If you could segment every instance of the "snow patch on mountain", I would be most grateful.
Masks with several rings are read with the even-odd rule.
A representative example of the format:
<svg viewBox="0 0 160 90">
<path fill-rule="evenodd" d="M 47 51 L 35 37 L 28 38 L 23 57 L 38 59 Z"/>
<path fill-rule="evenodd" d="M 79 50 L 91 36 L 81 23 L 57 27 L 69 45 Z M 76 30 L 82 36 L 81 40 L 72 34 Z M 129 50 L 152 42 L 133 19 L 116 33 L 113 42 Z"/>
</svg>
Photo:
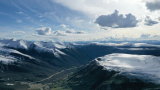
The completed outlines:
<svg viewBox="0 0 160 90">
<path fill-rule="evenodd" d="M 143 80 L 152 81 L 158 83 L 160 83 L 160 57 L 153 56 L 149 55 L 136 55 L 126 54 L 116 53 L 114 54 L 106 55 L 106 56 L 98 58 L 95 60 L 97 61 L 99 65 L 103 66 L 105 70 L 109 70 L 111 71 L 113 70 L 121 73 L 122 74 L 129 76 L 135 77 Z"/>
<path fill-rule="evenodd" d="M 17 59 L 13 57 L 9 56 L 6 56 L 0 55 L 0 61 L 1 63 L 6 64 L 12 63 L 16 61 L 17 61 Z"/>
<path fill-rule="evenodd" d="M 22 49 L 28 50 L 32 48 L 33 49 L 34 49 L 39 52 L 47 52 L 51 53 L 55 54 L 53 53 L 60 54 L 65 54 L 59 50 L 66 48 L 69 44 L 68 43 L 52 42 L 35 41 L 27 41 L 23 40 L 9 39 L 0 39 L 0 53 L 5 53 L 3 52 L 8 53 L 6 52 L 10 53 L 10 50 L 15 49 L 13 50 Z"/>
<path fill-rule="evenodd" d="M 1 48 L 3 46 L 13 48 L 17 48 L 15 49 L 19 48 L 24 49 L 28 49 L 28 47 L 33 43 L 30 41 L 21 40 L 11 39 L 0 39 L 0 42 L 1 46 L 0 44 Z"/>
<path fill-rule="evenodd" d="M 13 54 L 17 54 L 27 58 L 37 60 L 37 59 L 31 56 L 26 54 L 22 51 L 19 49 L 30 50 L 35 50 L 40 53 L 47 53 L 45 52 L 53 54 L 55 57 L 60 58 L 61 58 L 61 55 L 66 55 L 65 53 L 60 50 L 66 48 L 67 48 L 67 46 L 71 45 L 68 43 L 56 42 L 52 42 L 36 41 L 27 41 L 23 40 L 9 39 L 0 39 L 0 62 L 4 63 L 2 64 L 7 64 L 12 63 L 17 61 L 19 57 L 12 55 Z"/>
</svg>

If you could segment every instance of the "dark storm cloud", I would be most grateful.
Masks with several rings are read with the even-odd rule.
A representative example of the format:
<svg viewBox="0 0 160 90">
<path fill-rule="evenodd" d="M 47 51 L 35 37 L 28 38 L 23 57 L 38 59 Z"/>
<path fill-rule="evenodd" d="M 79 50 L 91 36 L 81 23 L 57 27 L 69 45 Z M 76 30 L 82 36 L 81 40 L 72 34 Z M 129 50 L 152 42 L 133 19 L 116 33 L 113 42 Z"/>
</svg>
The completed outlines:
<svg viewBox="0 0 160 90">
<path fill-rule="evenodd" d="M 119 14 L 119 13 L 116 9 L 115 12 L 111 14 L 107 15 L 102 15 L 97 18 L 95 22 L 96 23 L 103 27 L 108 27 L 117 28 L 121 28 L 136 27 L 137 26 L 138 20 L 135 19 L 137 18 L 133 15 L 131 14 L 127 14 L 126 13 L 125 18 L 123 14 Z"/>
<path fill-rule="evenodd" d="M 148 10 L 149 9 L 151 11 L 160 10 L 160 1 L 159 0 L 155 0 L 151 2 L 146 2 L 146 6 Z"/>
<path fill-rule="evenodd" d="M 145 25 L 152 26 L 156 24 L 158 24 L 158 22 L 153 20 L 148 16 L 146 16 L 145 21 Z"/>
</svg>

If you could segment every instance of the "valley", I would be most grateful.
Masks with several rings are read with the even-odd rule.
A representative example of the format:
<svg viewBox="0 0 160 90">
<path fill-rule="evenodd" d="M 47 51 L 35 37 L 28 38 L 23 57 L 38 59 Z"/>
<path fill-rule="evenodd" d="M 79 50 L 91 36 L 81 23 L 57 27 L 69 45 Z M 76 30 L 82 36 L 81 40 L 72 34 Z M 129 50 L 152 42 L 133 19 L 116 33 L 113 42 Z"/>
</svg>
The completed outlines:
<svg viewBox="0 0 160 90">
<path fill-rule="evenodd" d="M 160 56 L 160 46 L 156 44 L 138 43 L 133 43 L 129 42 L 123 43 L 99 43 L 101 42 L 75 43 L 43 42 L 42 41 L 38 42 L 30 41 L 18 40 L 8 39 L 0 40 L 0 57 L 3 59 L 0 59 L 0 83 L 1 89 L 11 89 L 21 90 L 23 87 L 23 90 L 27 89 L 31 90 L 35 90 L 35 89 L 39 90 L 43 88 L 45 90 L 51 90 L 49 89 L 55 90 L 59 88 L 62 89 L 76 90 L 80 85 L 81 89 L 86 88 L 85 83 L 89 83 L 91 82 L 94 84 L 88 84 L 88 89 L 99 88 L 101 85 L 105 87 L 107 85 L 101 82 L 105 82 L 112 86 L 111 82 L 116 82 L 117 84 L 120 77 L 120 83 L 122 84 L 126 83 L 127 77 L 121 76 L 112 77 L 116 75 L 116 72 L 110 72 L 103 70 L 103 67 L 99 66 L 95 66 L 96 64 L 90 66 L 91 62 L 96 58 L 115 53 L 119 53 L 135 55 L 145 55 Z M 95 78 L 95 77 L 101 79 L 105 78 L 104 81 L 97 81 L 91 78 Z M 140 81 L 141 84 L 147 85 L 150 83 L 144 83 Z M 80 84 L 84 83 L 84 87 Z M 90 77 L 89 72 L 92 72 Z M 100 86 L 94 86 L 98 84 Z M 135 82 L 131 84 L 132 86 L 136 81 Z"/>
</svg>

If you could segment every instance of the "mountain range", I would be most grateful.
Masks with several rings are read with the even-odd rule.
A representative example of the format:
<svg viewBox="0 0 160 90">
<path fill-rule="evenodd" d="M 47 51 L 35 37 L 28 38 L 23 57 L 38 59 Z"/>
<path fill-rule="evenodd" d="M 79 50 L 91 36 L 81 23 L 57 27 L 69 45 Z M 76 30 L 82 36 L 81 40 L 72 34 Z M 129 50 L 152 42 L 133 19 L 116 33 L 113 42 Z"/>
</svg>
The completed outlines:
<svg viewBox="0 0 160 90">
<path fill-rule="evenodd" d="M 147 58 L 152 57 L 156 57 L 160 55 L 160 45 L 143 43 L 137 43 L 127 42 L 123 43 L 89 42 L 88 43 L 84 42 L 53 42 L 35 41 L 31 41 L 11 39 L 0 39 L 0 89 L 19 89 L 30 88 L 30 84 L 39 82 L 37 81 L 44 81 L 39 83 L 53 83 L 57 81 L 61 80 L 67 76 L 68 77 L 66 81 L 70 87 L 73 89 L 79 86 L 75 86 L 71 83 L 75 82 L 80 82 L 79 85 L 81 85 L 81 83 L 86 83 L 95 82 L 100 84 L 95 84 L 98 85 L 102 85 L 103 87 L 103 84 L 96 80 L 91 80 L 94 78 L 99 76 L 99 78 L 105 78 L 104 81 L 108 80 L 108 76 L 104 73 L 112 72 L 115 74 L 117 71 L 112 68 L 109 71 L 107 67 L 111 67 L 107 64 L 102 65 L 104 64 L 102 63 L 109 63 L 104 60 L 95 61 L 95 58 L 104 56 L 105 55 L 115 55 L 115 57 L 119 55 L 126 55 L 130 54 L 129 61 L 132 56 L 130 56 L 130 55 L 142 55 L 146 55 Z M 94 86 L 95 83 L 89 87 L 87 88 L 89 89 L 98 88 L 98 86 Z M 56 76 L 53 75 L 63 71 L 64 74 L 60 74 Z M 42 80 L 51 76 L 55 77 L 49 78 L 51 79 L 44 80 Z M 73 75 L 68 76 L 69 73 L 74 72 Z M 95 74 L 93 73 L 88 73 L 93 71 L 91 70 L 94 70 Z M 114 53 L 121 53 L 119 54 L 112 54 Z M 118 72 L 122 71 L 121 70 L 120 68 Z M 121 63 L 121 59 L 120 61 L 117 63 Z M 79 78 L 77 80 L 77 74 Z M 83 82 L 84 79 L 87 82 Z M 129 72 L 124 72 L 127 73 L 131 73 Z M 135 62 L 139 62 L 138 60 Z M 79 68 L 78 70 L 77 72 L 77 68 Z M 147 72 L 149 71 L 145 71 L 143 72 Z M 92 75 L 91 77 L 90 79 L 90 75 Z M 124 78 L 128 79 L 128 77 Z M 105 85 L 104 83 L 104 87 L 106 87 Z M 109 87 L 111 86 L 107 86 L 107 88 Z M 112 57 L 111 60 L 112 62 Z M 148 62 L 151 63 L 153 62 Z M 100 75 L 103 74 L 105 75 Z M 154 82 L 149 82 L 152 83 Z"/>
</svg>

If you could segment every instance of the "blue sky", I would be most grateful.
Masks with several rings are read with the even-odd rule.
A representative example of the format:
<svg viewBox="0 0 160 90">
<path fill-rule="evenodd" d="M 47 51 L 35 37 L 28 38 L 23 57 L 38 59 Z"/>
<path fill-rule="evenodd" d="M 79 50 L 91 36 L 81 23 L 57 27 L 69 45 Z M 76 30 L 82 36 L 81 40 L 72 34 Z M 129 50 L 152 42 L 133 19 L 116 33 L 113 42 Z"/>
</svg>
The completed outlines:
<svg viewBox="0 0 160 90">
<path fill-rule="evenodd" d="M 26 27 L 36 27 L 47 26 L 51 27 L 56 26 L 62 24 L 70 24 L 69 21 L 66 20 L 66 18 L 72 18 L 73 20 L 77 18 L 81 19 L 81 18 L 86 20 L 89 17 L 87 17 L 81 13 L 77 11 L 71 10 L 59 4 L 52 2 L 48 0 L 46 0 L 44 3 L 44 0 L 33 0 L 35 1 L 29 0 L 6 0 L 1 0 L 0 2 L 0 6 L 3 8 L 0 8 L 0 15 L 1 23 L 0 21 L 1 26 L 14 27 L 15 29 L 20 28 L 18 29 L 22 29 Z"/>
<path fill-rule="evenodd" d="M 158 39 L 160 36 L 159 32 L 160 24 L 159 26 L 160 16 L 160 1 L 156 0 L 136 0 L 132 1 L 124 0 L 82 0 L 76 1 L 78 0 L 0 0 L 0 34 L 2 38 L 13 38 L 31 40 L 39 40 L 68 41 L 103 40 L 117 39 L 122 40 L 131 39 L 129 40 L 143 39 L 147 40 L 154 39 Z"/>
</svg>

